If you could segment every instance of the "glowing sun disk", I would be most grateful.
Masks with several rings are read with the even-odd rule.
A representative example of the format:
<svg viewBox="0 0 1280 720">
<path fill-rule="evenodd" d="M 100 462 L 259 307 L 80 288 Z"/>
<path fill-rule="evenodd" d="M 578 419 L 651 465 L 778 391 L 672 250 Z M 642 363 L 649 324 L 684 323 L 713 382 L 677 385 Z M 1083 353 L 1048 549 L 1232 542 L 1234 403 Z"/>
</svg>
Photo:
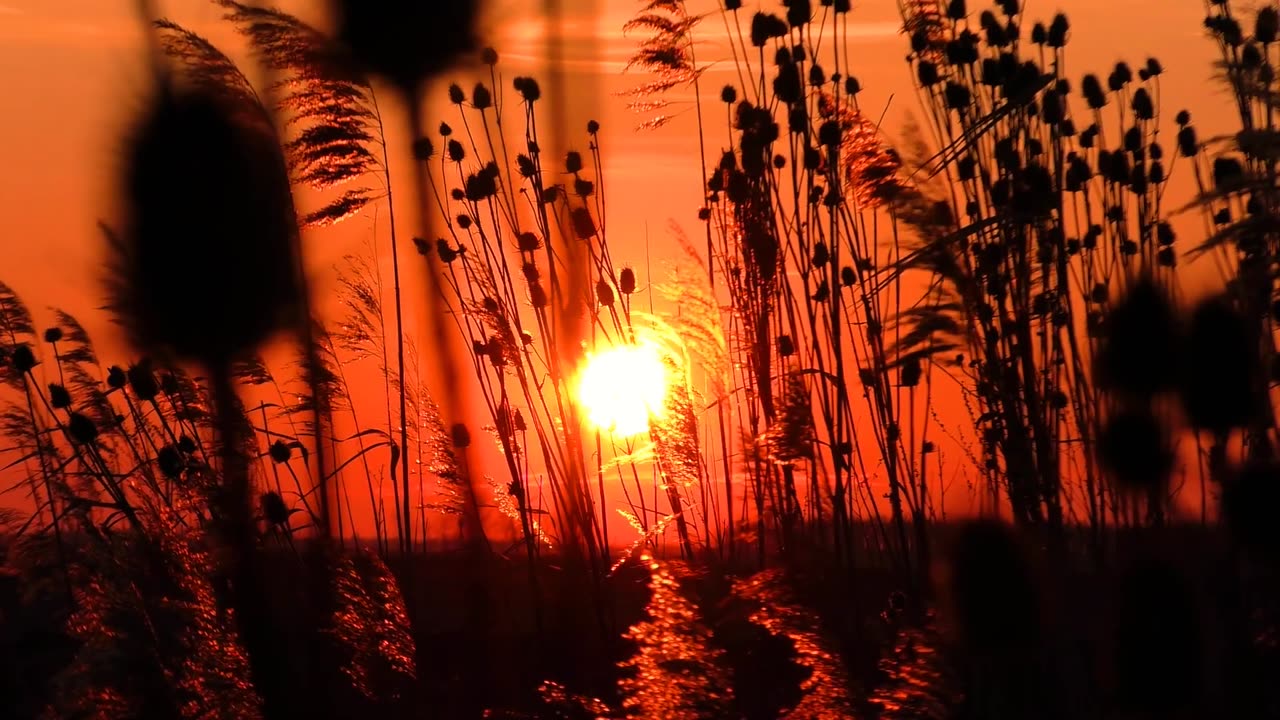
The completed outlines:
<svg viewBox="0 0 1280 720">
<path fill-rule="evenodd" d="M 624 346 L 614 347 L 592 354 L 588 359 L 579 379 L 578 399 L 590 422 L 600 429 L 622 437 L 648 432 L 650 416 L 661 416 L 667 391 L 667 370 L 658 351 L 650 345 Z"/>
</svg>

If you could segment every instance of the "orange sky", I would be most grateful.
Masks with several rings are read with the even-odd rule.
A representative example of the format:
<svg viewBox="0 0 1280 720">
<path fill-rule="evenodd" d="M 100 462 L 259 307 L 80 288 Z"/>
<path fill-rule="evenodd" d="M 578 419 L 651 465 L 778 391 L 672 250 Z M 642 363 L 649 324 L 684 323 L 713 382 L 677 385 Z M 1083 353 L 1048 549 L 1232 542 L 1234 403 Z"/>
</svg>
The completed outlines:
<svg viewBox="0 0 1280 720">
<path fill-rule="evenodd" d="M 36 310 L 55 304 L 84 319 L 108 362 L 123 357 L 98 307 L 99 218 L 111 218 L 110 197 L 120 131 L 146 94 L 134 0 L 0 0 L 0 84 L 6 96 L 0 129 L 0 276 Z M 611 247 L 616 263 L 645 266 L 646 240 L 656 266 L 674 247 L 664 231 L 671 218 L 695 231 L 700 179 L 691 111 L 656 132 L 636 133 L 637 118 L 618 94 L 644 79 L 622 74 L 634 41 L 623 36 L 621 26 L 640 4 L 634 0 L 566 0 L 570 30 L 577 37 L 595 41 L 570 43 L 567 68 L 572 92 L 566 111 L 575 133 L 592 117 L 601 123 L 609 201 Z M 1223 91 L 1209 79 L 1214 49 L 1201 33 L 1202 3 L 1159 0 L 1029 0 L 1026 17 L 1049 19 L 1058 9 L 1068 13 L 1073 25 L 1069 58 L 1073 80 L 1088 71 L 1106 73 L 1117 59 L 1137 64 L 1154 55 L 1164 64 L 1161 105 L 1167 118 L 1186 106 L 1192 109 L 1203 138 L 1230 128 Z M 885 127 L 892 141 L 905 114 L 918 109 L 906 63 L 907 40 L 899 34 L 895 0 L 866 0 L 855 3 L 851 42 L 857 74 L 866 92 L 860 99 L 864 110 L 887 108 Z M 493 0 L 488 41 L 500 51 L 504 75 L 537 74 L 544 47 L 534 1 Z M 332 230 L 321 231 L 306 241 L 320 298 L 332 298 L 333 266 L 344 254 L 359 252 L 373 222 L 372 212 Z M 157 3 L 167 16 L 243 57 L 241 45 L 208 0 L 169 0 Z M 712 16 L 700 31 L 699 61 L 718 60 L 703 86 L 714 113 L 719 113 L 718 89 L 733 78 L 718 16 Z M 279 6 L 316 22 L 318 0 L 282 0 Z M 725 141 L 723 125 L 714 123 L 706 140 L 713 157 Z M 1170 207 L 1191 198 L 1187 187 L 1178 186 Z M 691 10 L 711 10 L 714 1 L 693 0 Z M 689 108 L 688 92 L 671 97 Z M 391 133 L 392 148 L 405 141 L 399 133 Z M 775 11 L 780 3 L 770 0 L 758 6 Z M 404 232 L 412 234 L 412 218 L 406 218 Z M 1181 236 L 1195 237 L 1193 224 Z"/>
</svg>

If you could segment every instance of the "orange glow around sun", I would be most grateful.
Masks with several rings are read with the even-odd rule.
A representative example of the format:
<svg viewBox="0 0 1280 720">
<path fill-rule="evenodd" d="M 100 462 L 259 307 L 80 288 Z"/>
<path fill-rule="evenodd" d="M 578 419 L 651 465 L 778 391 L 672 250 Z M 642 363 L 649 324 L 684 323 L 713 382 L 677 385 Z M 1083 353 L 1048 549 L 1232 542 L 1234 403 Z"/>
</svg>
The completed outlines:
<svg viewBox="0 0 1280 720">
<path fill-rule="evenodd" d="M 668 388 L 668 373 L 658 350 L 650 344 L 615 346 L 590 355 L 581 373 L 578 384 L 578 399 L 592 425 L 620 437 L 638 435 L 648 431 L 651 417 L 661 417 Z"/>
</svg>

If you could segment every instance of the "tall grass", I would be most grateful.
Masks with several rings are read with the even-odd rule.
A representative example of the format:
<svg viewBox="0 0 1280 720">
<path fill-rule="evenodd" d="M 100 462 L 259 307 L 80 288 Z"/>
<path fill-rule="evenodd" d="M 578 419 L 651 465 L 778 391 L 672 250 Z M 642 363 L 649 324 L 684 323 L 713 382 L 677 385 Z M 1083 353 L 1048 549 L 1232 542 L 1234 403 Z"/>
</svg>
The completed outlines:
<svg viewBox="0 0 1280 720">
<path fill-rule="evenodd" d="M 1223 150 L 1198 140 L 1187 112 L 1177 116 L 1176 152 L 1161 145 L 1160 62 L 1069 78 L 1067 16 L 1037 23 L 1013 0 L 971 12 L 965 1 L 899 3 L 921 115 L 894 149 L 854 75 L 849 3 L 789 1 L 774 14 L 732 1 L 704 16 L 673 0 L 645 1 L 624 29 L 639 41 L 628 70 L 648 75 L 630 96 L 645 131 L 667 132 L 678 90 L 691 90 L 699 143 L 700 231 L 669 230 L 683 256 L 666 272 L 639 271 L 609 225 L 601 126 L 592 120 L 561 151 L 558 102 L 531 77 L 506 78 L 496 50 L 474 51 L 472 3 L 445 3 L 437 46 L 411 34 L 417 10 L 343 3 L 342 46 L 288 14 L 228 0 L 216 0 L 271 78 L 261 90 L 215 45 L 168 20 L 154 23 L 158 96 L 135 141 L 129 219 L 104 233 L 113 252 L 112 307 L 141 355 L 131 366 L 102 368 L 84 327 L 61 311 L 44 331 L 15 292 L 0 284 L 1 421 L 31 514 L 14 525 L 6 552 L 27 583 L 21 612 L 44 605 L 67 645 L 39 698 L 48 716 L 277 716 L 479 711 L 517 697 L 539 717 L 1025 717 L 1050 707 L 1062 717 L 1223 707 L 1237 717 L 1274 705 L 1257 679 L 1274 667 L 1274 543 L 1263 508 L 1274 498 L 1272 136 L 1274 11 L 1260 11 L 1248 37 L 1229 3 L 1210 2 L 1207 23 L 1242 122 Z M 654 349 L 670 384 L 645 433 L 627 437 L 587 423 L 577 375 L 594 354 L 619 345 Z M 1205 471 L 1221 491 L 1227 534 L 1198 530 L 1212 591 L 1193 593 L 1181 567 L 1127 540 L 1177 543 L 1173 443 L 1187 431 L 1209 438 Z M 324 227 L 382 210 L 362 256 L 347 256 L 337 278 L 344 309 L 332 322 L 313 318 L 297 252 Z M 1207 240 L 1186 254 L 1171 225 L 1170 177 L 1186 164 L 1196 180 Z M 982 512 L 1014 521 L 963 523 L 941 563 L 946 473 L 970 472 Z M 407 244 L 396 233 L 406 196 L 423 219 L 411 244 L 428 272 L 425 333 L 408 333 Z M 1184 310 L 1176 272 L 1185 256 L 1214 257 L 1226 291 Z M 428 131 L 422 102 L 433 77 L 464 53 L 479 54 L 477 80 L 438 89 L 450 105 Z M 388 148 L 374 75 L 411 104 L 412 148 Z M 710 95 L 700 31 L 719 21 L 737 81 Z M 1115 603 L 1115 634 L 1071 607 L 1054 607 L 1049 589 Z M 289 332 L 293 357 L 263 359 L 266 339 Z M 1212 617 L 1226 639 L 1209 653 L 1197 613 Z M 1112 674 L 1092 668 L 1093 642 L 1115 650 Z M 399 162 L 414 171 L 415 194 L 392 193 Z M 466 609 L 432 607 L 454 585 L 465 587 Z M 448 612 L 464 614 L 463 642 L 439 629 Z M 494 699 L 501 662 L 521 688 Z M 223 154 L 191 139 L 194 127 L 223 140 Z M 1159 690 L 1158 673 L 1180 677 L 1181 694 Z M 294 207 L 303 189 L 322 198 L 314 210 Z M 971 450 L 952 428 L 968 423 L 977 435 Z M 636 532 L 609 533 L 618 513 Z M 1158 604 L 1168 633 L 1143 612 Z M 219 173 L 184 166 L 204 156 Z M 1073 553 L 1083 527 L 1090 554 Z"/>
</svg>

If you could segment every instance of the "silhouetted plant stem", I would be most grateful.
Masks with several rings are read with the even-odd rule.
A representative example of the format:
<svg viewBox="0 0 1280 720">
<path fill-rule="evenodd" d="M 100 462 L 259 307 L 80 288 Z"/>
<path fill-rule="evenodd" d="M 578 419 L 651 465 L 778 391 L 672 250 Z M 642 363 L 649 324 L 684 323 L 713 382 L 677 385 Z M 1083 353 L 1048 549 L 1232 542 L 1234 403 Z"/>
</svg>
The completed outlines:
<svg viewBox="0 0 1280 720">
<path fill-rule="evenodd" d="M 229 367 L 210 368 L 210 381 L 220 453 L 222 481 L 217 491 L 215 526 L 221 539 L 228 547 L 230 595 L 242 641 L 249 657 L 254 684 L 263 701 L 267 717 L 283 717 L 288 700 L 280 695 L 279 679 L 286 663 L 270 637 L 270 622 L 262 577 L 259 567 L 248 458 L 243 453 L 243 421 L 242 408 Z"/>
<path fill-rule="evenodd" d="M 396 359 L 396 374 L 399 380 L 398 387 L 400 455 L 400 485 L 404 503 L 401 536 L 402 552 L 407 556 L 411 553 L 412 544 L 409 464 L 407 456 L 408 444 L 407 379 L 405 373 L 405 338 L 403 320 L 399 246 L 395 215 L 395 209 L 390 170 L 389 153 L 385 139 L 384 124 L 375 98 L 374 106 L 379 136 L 384 138 L 381 147 L 383 178 L 387 189 L 386 198 L 387 203 L 392 262 Z M 415 121 L 413 138 L 417 137 L 417 121 Z M 415 168 L 422 163 L 414 162 Z M 426 205 L 422 206 L 424 213 Z"/>
<path fill-rule="evenodd" d="M 434 253 L 427 253 L 424 258 L 427 265 L 424 322 L 436 362 L 434 380 L 441 389 L 440 413 L 447 427 L 466 429 L 461 379 L 457 371 L 454 335 L 448 329 L 450 310 L 445 300 L 439 260 Z M 469 532 L 468 544 L 477 549 L 488 549 L 488 542 L 481 524 L 475 479 L 469 474 L 474 464 L 468 461 L 471 452 L 469 443 L 459 446 L 455 432 L 455 452 L 467 474 L 463 477 L 467 492 L 464 514 Z M 429 171 L 426 163 L 414 161 L 414 168 L 419 220 L 424 238 L 432 237 L 428 209 L 433 203 Z M 428 131 L 422 111 L 424 100 L 421 90 L 407 94 L 410 150 L 414 139 L 425 136 Z M 405 478 L 404 491 L 404 532 L 408 533 L 412 522 L 412 509 L 408 497 L 410 489 Z"/>
</svg>

